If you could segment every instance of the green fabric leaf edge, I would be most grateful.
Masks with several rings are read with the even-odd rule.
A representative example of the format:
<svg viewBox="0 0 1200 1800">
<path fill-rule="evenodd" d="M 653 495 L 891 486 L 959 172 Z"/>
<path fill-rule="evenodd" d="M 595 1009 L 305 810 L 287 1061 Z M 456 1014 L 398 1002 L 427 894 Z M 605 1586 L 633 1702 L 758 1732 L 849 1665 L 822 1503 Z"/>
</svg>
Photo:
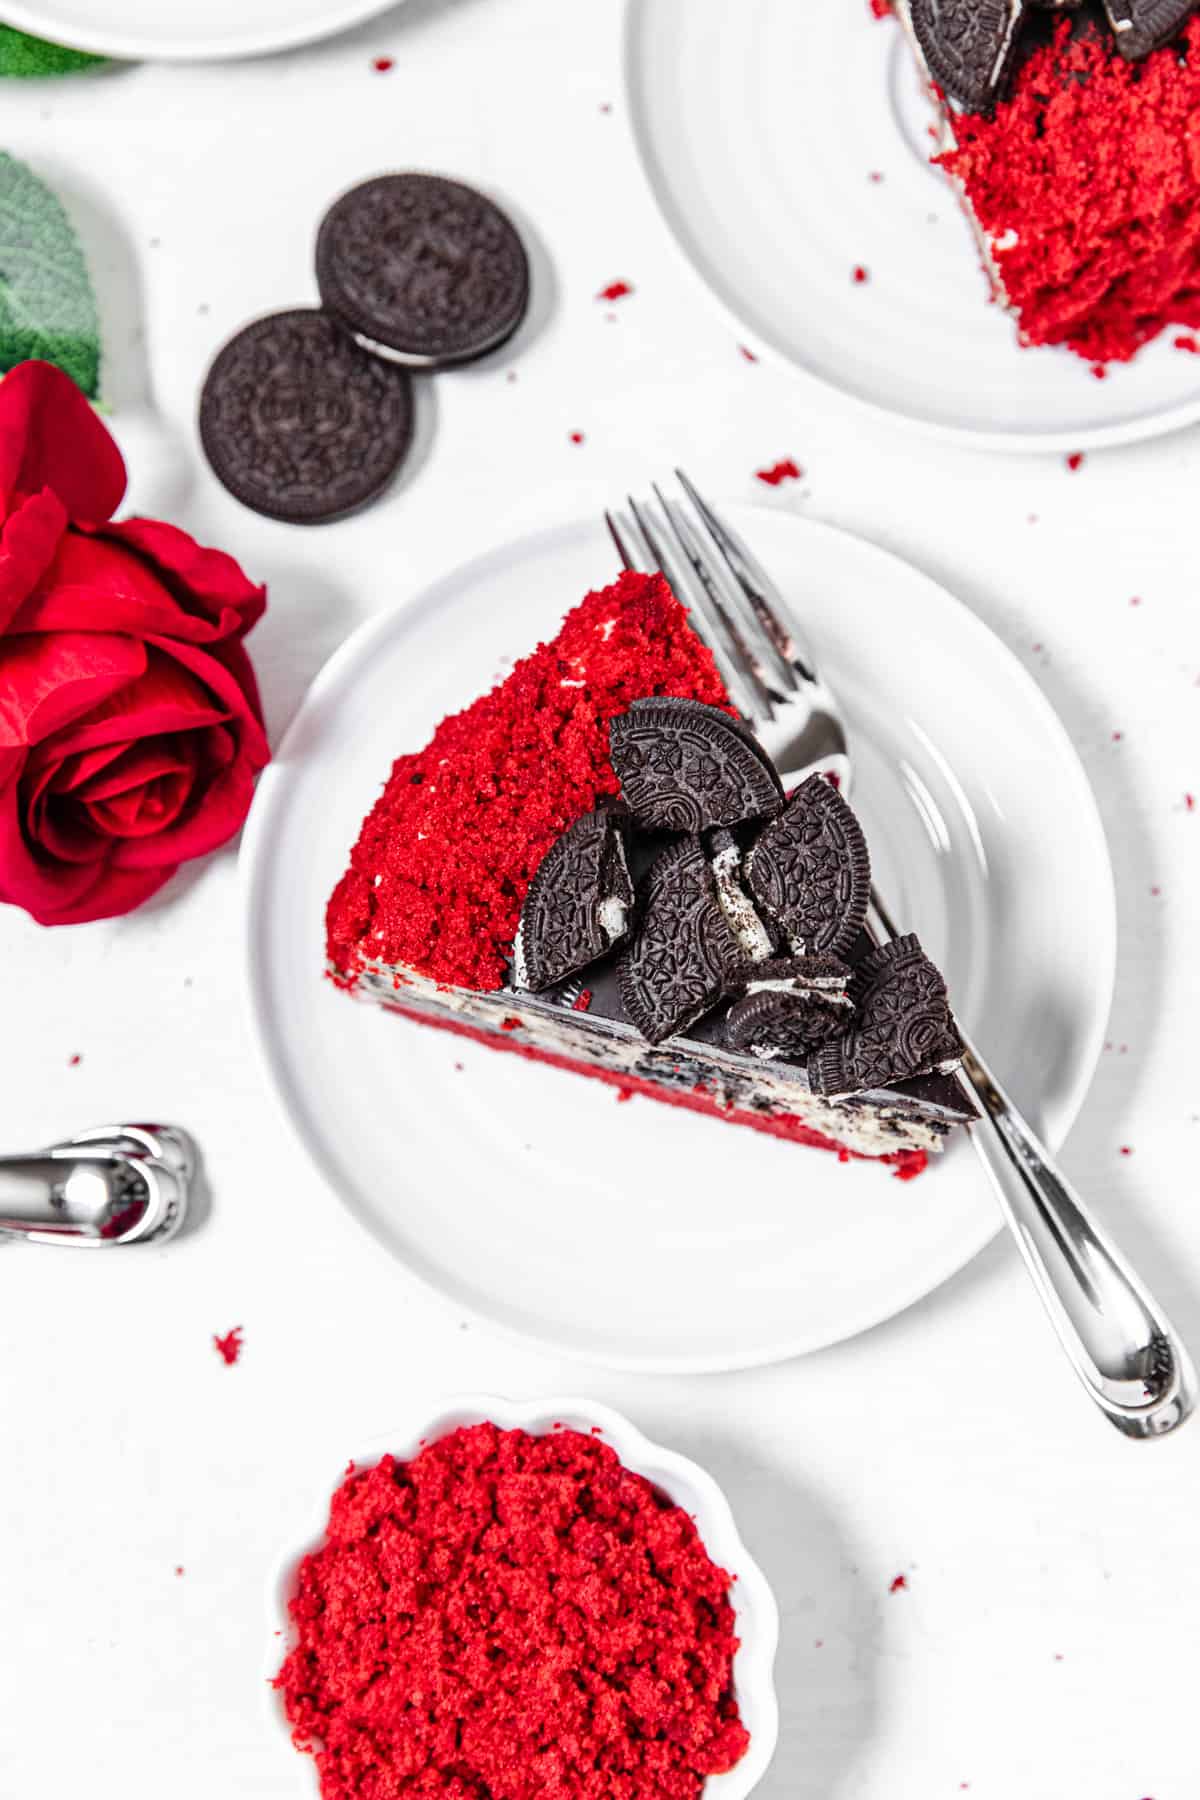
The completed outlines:
<svg viewBox="0 0 1200 1800">
<path fill-rule="evenodd" d="M 65 210 L 55 194 L 23 164 L 6 152 L 0 152 L 0 372 L 6 372 L 21 361 L 37 357 L 54 363 L 72 377 L 88 398 L 95 401 L 99 392 L 101 353 L 99 316 L 85 258 Z"/>
<path fill-rule="evenodd" d="M 63 76 L 97 69 L 106 65 L 109 59 L 46 41 L 11 26 L 0 25 L 0 77 L 26 79 Z"/>
</svg>

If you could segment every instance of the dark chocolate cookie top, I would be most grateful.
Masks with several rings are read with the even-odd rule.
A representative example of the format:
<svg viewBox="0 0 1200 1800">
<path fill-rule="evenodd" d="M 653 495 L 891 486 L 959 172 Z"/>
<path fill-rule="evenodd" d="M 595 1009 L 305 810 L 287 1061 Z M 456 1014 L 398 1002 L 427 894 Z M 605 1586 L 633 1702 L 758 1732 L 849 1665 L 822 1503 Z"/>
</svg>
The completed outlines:
<svg viewBox="0 0 1200 1800">
<path fill-rule="evenodd" d="M 1026 10 L 1026 0 L 909 0 L 909 10 L 914 33 L 931 78 L 949 97 L 971 111 L 983 111 L 993 103 L 1003 85 L 1017 48 L 1019 27 Z"/>
<path fill-rule="evenodd" d="M 387 486 L 410 447 L 413 419 L 411 384 L 404 371 L 370 356 L 325 313 L 312 308 L 270 314 L 245 327 L 219 352 L 206 377 L 200 401 L 199 426 L 204 451 L 217 477 L 239 501 L 263 515 L 299 525 L 327 522 L 351 513 L 377 496 Z"/>
<path fill-rule="evenodd" d="M 791 959 L 773 959 L 756 965 L 748 971 L 748 992 L 731 1007 L 725 1022 L 725 1039 L 734 1050 L 749 1051 L 765 1059 L 780 1058 L 802 1062 L 831 1037 L 847 1032 L 855 1011 L 847 991 L 852 971 L 835 956 L 815 956 Z"/>
<path fill-rule="evenodd" d="M 720 709 L 693 700 L 670 697 L 638 699 L 610 722 L 610 752 L 625 803 L 642 828 L 690 833 L 749 821 L 778 811 L 783 799 L 777 774 L 748 727 Z"/>
<path fill-rule="evenodd" d="M 350 330 L 401 360 L 424 368 L 471 360 L 497 348 L 515 332 L 525 314 L 529 296 L 529 267 L 525 249 L 513 224 L 493 202 L 467 185 L 428 174 L 405 173 L 377 177 L 354 188 L 335 202 L 320 226 L 316 250 L 317 281 L 323 302 Z"/>
<path fill-rule="evenodd" d="M 734 973 L 743 960 L 740 945 L 719 904 L 713 871 L 700 838 L 691 835 L 658 855 L 639 887 L 640 922 L 632 943 L 623 952 L 618 965 L 618 982 L 623 1008 L 638 1032 L 651 1044 L 657 1044 L 695 1022 L 729 994 Z"/>
<path fill-rule="evenodd" d="M 634 895 L 626 861 L 623 820 L 613 810 L 586 813 L 552 844 L 534 875 L 524 903 L 513 961 L 516 986 L 539 992 L 555 985 L 601 957 L 628 934 Z"/>
<path fill-rule="evenodd" d="M 763 910 L 781 926 L 797 954 L 845 953 L 864 924 L 870 895 L 870 860 L 864 836 L 855 814 L 831 783 L 819 775 L 812 775 L 795 791 L 780 815 L 769 823 L 757 840 L 748 858 L 747 883 L 750 893 Z"/>
<path fill-rule="evenodd" d="M 1177 36 L 1188 19 L 1197 7 L 1198 0 L 1104 0 L 1104 8 L 1116 38 L 1117 48 L 1126 59 L 1137 60 L 1164 46 Z"/>
<path fill-rule="evenodd" d="M 945 981 L 935 966 L 924 954 L 916 937 L 910 934 L 882 943 L 856 968 L 852 994 L 859 1008 L 855 1025 L 847 1035 L 824 1045 L 809 1061 L 808 1074 L 813 1091 L 825 1097 L 839 1098 L 957 1065 L 963 1048 L 948 1002 Z"/>
</svg>

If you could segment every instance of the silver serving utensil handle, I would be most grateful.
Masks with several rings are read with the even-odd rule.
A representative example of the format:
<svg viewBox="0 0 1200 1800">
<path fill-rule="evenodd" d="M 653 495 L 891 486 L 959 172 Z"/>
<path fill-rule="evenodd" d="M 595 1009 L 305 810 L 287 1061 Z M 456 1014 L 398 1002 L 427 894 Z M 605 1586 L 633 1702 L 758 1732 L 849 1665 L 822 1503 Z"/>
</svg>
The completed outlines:
<svg viewBox="0 0 1200 1800">
<path fill-rule="evenodd" d="M 968 1044 L 958 1079 L 981 1108 L 983 1117 L 969 1128 L 974 1147 L 988 1173 L 1019 1250 L 1058 1337 L 1082 1383 L 1101 1410 L 1118 1429 L 1136 1439 L 1169 1434 L 1189 1417 L 1196 1401 L 1196 1374 L 1184 1344 L 1119 1250 L 1090 1215 L 1049 1154 L 975 1049 Z"/>
<path fill-rule="evenodd" d="M 99 1127 L 37 1153 L 0 1156 L 0 1235 L 37 1243 L 96 1249 L 166 1241 L 178 1231 L 186 1215 L 190 1182 L 195 1171 L 195 1152 L 189 1136 L 176 1127 L 137 1124 Z"/>
</svg>

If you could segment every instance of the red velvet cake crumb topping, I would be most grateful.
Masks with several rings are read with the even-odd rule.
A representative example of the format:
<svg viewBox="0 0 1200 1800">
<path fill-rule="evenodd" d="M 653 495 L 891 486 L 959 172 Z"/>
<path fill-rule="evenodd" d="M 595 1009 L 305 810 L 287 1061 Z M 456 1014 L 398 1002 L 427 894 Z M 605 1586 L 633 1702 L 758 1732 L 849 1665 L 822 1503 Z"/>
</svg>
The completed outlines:
<svg viewBox="0 0 1200 1800">
<path fill-rule="evenodd" d="M 1109 37 L 1097 31 L 1076 35 L 1066 18 L 1020 70 L 1013 93 L 989 118 L 967 115 L 954 118 L 957 147 L 937 159 L 961 184 L 989 240 L 1004 292 L 1028 344 L 1064 344 L 1091 362 L 1126 361 L 1167 326 L 1200 326 L 1200 17 L 1191 19 L 1177 43 L 1134 63 L 1118 55 Z"/>
<path fill-rule="evenodd" d="M 505 680 L 465 710 L 444 720 L 425 749 L 396 761 L 384 792 L 369 815 L 327 912 L 328 959 L 343 979 L 354 981 L 366 961 L 404 965 L 439 982 L 487 991 L 501 988 L 528 883 L 551 844 L 602 795 L 619 791 L 608 753 L 608 722 L 638 697 L 667 694 L 725 706 L 729 702 L 713 659 L 661 577 L 625 574 L 610 588 L 590 595 L 568 615 L 557 637 L 517 664 Z"/>
<path fill-rule="evenodd" d="M 567 1429 L 539 1437 L 486 1424 L 458 1430 L 402 1465 L 389 1455 L 371 1470 L 351 1473 L 333 1498 L 325 1543 L 303 1561 L 290 1611 L 296 1640 L 277 1678 L 297 1746 L 315 1754 L 323 1800 L 386 1800 L 439 1795 L 468 1800 L 698 1800 L 707 1776 L 732 1769 L 750 1742 L 731 1688 L 736 1639 L 728 1575 L 710 1561 L 692 1520 L 595 1438 Z"/>
</svg>

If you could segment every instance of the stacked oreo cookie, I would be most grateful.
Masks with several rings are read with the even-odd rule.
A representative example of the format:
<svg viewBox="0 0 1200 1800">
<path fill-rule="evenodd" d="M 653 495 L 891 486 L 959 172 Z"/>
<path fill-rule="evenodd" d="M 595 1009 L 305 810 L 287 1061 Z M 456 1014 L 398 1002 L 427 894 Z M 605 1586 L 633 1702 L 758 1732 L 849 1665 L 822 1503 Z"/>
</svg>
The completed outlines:
<svg viewBox="0 0 1200 1800">
<path fill-rule="evenodd" d="M 610 750 L 621 796 L 574 823 L 552 846 L 530 882 L 512 958 L 513 986 L 545 994 L 613 957 L 623 1018 L 654 1047 L 705 1023 L 732 1051 L 803 1067 L 811 1093 L 835 1100 L 956 1067 L 962 1048 L 941 976 L 912 935 L 875 945 L 866 932 L 871 863 L 859 821 L 832 784 L 815 774 L 785 798 L 778 774 L 747 727 L 726 712 L 690 699 L 654 698 L 636 701 L 610 724 Z"/>
<path fill-rule="evenodd" d="M 491 200 L 461 183 L 430 175 L 409 173 L 378 177 L 354 188 L 335 203 L 319 226 L 315 268 L 322 306 L 273 313 L 246 326 L 221 350 L 208 372 L 200 403 L 200 435 L 217 478 L 244 504 L 269 517 L 300 525 L 342 518 L 379 496 L 398 470 L 412 445 L 414 410 L 411 371 L 432 371 L 474 360 L 495 351 L 515 333 L 527 311 L 530 287 L 528 258 L 515 226 Z"/>
</svg>

